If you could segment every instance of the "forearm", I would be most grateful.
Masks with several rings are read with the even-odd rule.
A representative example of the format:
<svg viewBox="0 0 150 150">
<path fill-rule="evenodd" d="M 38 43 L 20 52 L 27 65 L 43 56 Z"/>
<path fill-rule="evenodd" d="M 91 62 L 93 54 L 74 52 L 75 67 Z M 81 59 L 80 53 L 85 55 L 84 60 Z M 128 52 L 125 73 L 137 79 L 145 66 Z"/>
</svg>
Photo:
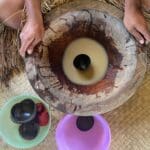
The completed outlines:
<svg viewBox="0 0 150 150">
<path fill-rule="evenodd" d="M 29 20 L 33 20 L 39 18 L 37 19 L 42 19 L 41 8 L 41 0 L 25 0 L 25 4 L 28 18 Z"/>
<path fill-rule="evenodd" d="M 125 0 L 125 11 L 128 10 L 133 10 L 133 11 L 141 8 L 141 0 Z"/>
</svg>

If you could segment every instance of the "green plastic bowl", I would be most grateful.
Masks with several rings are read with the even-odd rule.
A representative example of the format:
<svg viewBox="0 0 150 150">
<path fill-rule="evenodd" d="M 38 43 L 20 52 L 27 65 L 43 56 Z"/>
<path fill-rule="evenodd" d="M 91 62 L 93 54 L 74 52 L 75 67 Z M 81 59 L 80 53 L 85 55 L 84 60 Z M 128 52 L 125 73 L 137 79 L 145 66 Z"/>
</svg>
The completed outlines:
<svg viewBox="0 0 150 150">
<path fill-rule="evenodd" d="M 35 103 L 42 102 L 45 106 L 47 109 L 49 113 L 50 119 L 52 118 L 51 117 L 49 107 L 44 101 L 37 97 L 30 95 L 19 95 L 21 96 L 13 97 L 13 98 L 8 100 L 8 102 L 4 105 L 0 111 L 0 135 L 3 140 L 9 145 L 16 148 L 23 149 L 31 148 L 37 145 L 43 141 L 48 134 L 48 133 L 50 129 L 51 124 L 51 120 L 50 121 L 49 119 L 49 123 L 47 126 L 41 127 L 40 128 L 39 132 L 36 138 L 32 140 L 26 140 L 22 138 L 19 134 L 19 124 L 16 124 L 11 120 L 10 116 L 10 112 L 13 105 L 19 102 L 20 102 L 25 99 L 28 98 L 32 99 Z"/>
</svg>

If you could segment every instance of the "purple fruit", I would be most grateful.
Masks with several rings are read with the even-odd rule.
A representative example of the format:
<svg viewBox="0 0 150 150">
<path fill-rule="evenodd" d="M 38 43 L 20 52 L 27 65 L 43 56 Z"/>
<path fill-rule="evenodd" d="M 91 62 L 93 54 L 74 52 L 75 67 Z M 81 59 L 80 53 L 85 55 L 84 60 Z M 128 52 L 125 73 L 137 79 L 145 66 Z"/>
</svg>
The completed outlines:
<svg viewBox="0 0 150 150">
<path fill-rule="evenodd" d="M 39 130 L 39 126 L 37 122 L 33 120 L 34 121 L 31 121 L 27 123 L 20 125 L 19 130 L 19 132 L 21 136 L 22 137 L 27 140 L 33 140 L 38 134 Z"/>
<path fill-rule="evenodd" d="M 18 123 L 25 123 L 30 121 L 34 119 L 36 115 L 36 107 L 35 103 L 31 100 L 30 99 L 26 99 L 20 103 L 15 104 L 12 108 L 11 111 L 11 118 L 13 122 Z"/>
</svg>

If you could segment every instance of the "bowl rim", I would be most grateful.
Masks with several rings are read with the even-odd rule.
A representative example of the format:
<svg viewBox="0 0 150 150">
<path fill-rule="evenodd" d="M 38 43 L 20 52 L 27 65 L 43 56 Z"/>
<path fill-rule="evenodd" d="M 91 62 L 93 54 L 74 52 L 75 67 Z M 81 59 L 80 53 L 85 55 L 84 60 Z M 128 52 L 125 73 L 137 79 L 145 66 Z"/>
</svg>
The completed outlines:
<svg viewBox="0 0 150 150">
<path fill-rule="evenodd" d="M 48 28 L 45 33 L 45 37 L 42 44 L 38 47 L 36 52 L 32 55 L 29 56 L 24 59 L 25 63 L 25 68 L 27 77 L 30 83 L 33 88 L 43 99 L 51 104 L 51 106 L 60 111 L 67 113 L 72 113 L 76 115 L 89 115 L 102 114 L 113 110 L 121 105 L 127 101 L 135 92 L 142 82 L 146 71 L 146 54 L 142 51 L 143 47 L 139 47 L 139 45 L 133 38 L 126 30 L 123 25 L 121 20 L 113 15 L 102 10 L 98 10 L 96 7 L 90 8 L 88 7 L 86 10 L 96 11 L 102 14 L 103 19 L 107 16 L 107 18 L 111 18 L 114 22 L 118 22 L 118 26 L 123 28 L 121 34 L 119 29 L 117 29 L 120 36 L 126 35 L 127 38 L 124 37 L 124 40 L 119 44 L 117 40 L 119 36 L 115 36 L 114 41 L 119 49 L 124 55 L 125 58 L 121 65 L 117 74 L 115 75 L 117 76 L 114 82 L 114 87 L 113 85 L 111 90 L 108 85 L 108 92 L 106 89 L 106 92 L 102 90 L 94 94 L 89 94 L 88 92 L 80 94 L 79 88 L 73 88 L 73 86 L 67 86 L 64 82 L 60 81 L 57 76 L 51 68 L 51 64 L 49 63 L 49 59 L 44 57 L 47 56 L 48 49 L 48 45 L 50 45 L 55 38 L 55 34 L 52 30 Z M 67 19 L 68 16 L 73 17 L 69 14 L 77 13 L 83 10 L 81 5 L 78 9 L 74 8 L 71 12 L 67 9 L 62 9 L 62 14 L 58 9 L 53 15 L 57 17 L 50 16 L 51 19 L 50 26 L 52 29 L 60 20 L 58 19 Z M 48 68 L 45 77 L 40 72 L 40 68 L 44 69 Z M 57 28 L 62 26 L 65 27 L 63 20 Z M 125 48 L 120 48 L 121 43 L 126 43 L 126 46 L 122 46 Z M 128 61 L 134 59 L 134 65 Z M 125 57 L 127 54 L 131 56 L 130 59 L 127 57 Z M 49 40 L 48 34 L 53 40 Z M 56 67 L 59 74 L 60 69 Z M 116 30 L 116 26 L 112 29 Z M 73 89 L 70 92 L 70 87 Z M 127 71 L 121 71 L 125 69 Z M 62 75 L 60 72 L 60 78 Z M 93 89 L 97 89 L 94 86 Z M 109 27 L 107 33 L 108 35 Z M 82 89 L 87 89 L 86 87 Z M 82 99 L 82 104 L 80 103 Z M 114 66 L 114 70 L 116 69 Z M 128 64 L 124 63 L 127 62 Z M 63 31 L 66 32 L 66 30 Z"/>
</svg>

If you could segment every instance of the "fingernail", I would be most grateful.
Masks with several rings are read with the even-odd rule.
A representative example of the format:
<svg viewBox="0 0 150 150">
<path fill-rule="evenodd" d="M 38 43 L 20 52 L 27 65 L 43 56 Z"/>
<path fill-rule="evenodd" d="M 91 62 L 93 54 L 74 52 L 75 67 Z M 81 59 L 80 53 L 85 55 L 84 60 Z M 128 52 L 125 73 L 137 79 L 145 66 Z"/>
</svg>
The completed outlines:
<svg viewBox="0 0 150 150">
<path fill-rule="evenodd" d="M 19 53 L 21 57 L 23 57 L 23 53 L 19 52 L 21 53 Z"/>
<path fill-rule="evenodd" d="M 32 54 L 32 50 L 30 48 L 28 51 L 28 54 Z"/>
<path fill-rule="evenodd" d="M 19 54 L 22 55 L 20 56 L 24 58 L 24 55 L 23 54 Z"/>
<path fill-rule="evenodd" d="M 144 44 L 144 40 L 142 39 L 138 42 L 140 42 L 140 44 Z"/>
</svg>

